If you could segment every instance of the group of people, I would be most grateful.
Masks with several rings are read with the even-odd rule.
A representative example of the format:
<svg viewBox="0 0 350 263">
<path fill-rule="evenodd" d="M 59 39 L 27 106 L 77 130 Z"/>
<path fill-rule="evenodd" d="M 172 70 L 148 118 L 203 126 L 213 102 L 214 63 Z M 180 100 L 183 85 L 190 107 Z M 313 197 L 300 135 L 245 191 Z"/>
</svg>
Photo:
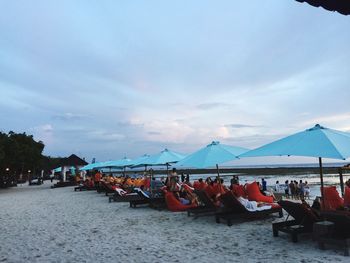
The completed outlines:
<svg viewBox="0 0 350 263">
<path fill-rule="evenodd" d="M 276 181 L 275 188 L 274 190 L 279 193 L 283 193 L 285 194 L 287 198 L 298 199 L 302 199 L 309 198 L 310 196 L 310 187 L 307 181 L 300 180 L 299 182 L 295 180 L 286 180 L 284 184 L 280 184 L 279 181 Z"/>
</svg>

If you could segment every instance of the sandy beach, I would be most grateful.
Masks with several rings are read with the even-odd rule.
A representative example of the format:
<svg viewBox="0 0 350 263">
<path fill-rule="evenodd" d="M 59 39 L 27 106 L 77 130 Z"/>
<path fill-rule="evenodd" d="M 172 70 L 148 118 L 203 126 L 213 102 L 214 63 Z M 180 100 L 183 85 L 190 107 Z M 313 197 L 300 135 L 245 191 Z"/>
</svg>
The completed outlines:
<svg viewBox="0 0 350 263">
<path fill-rule="evenodd" d="M 174 213 L 167 211 L 157 211 L 147 207 L 129 208 L 129 204 L 115 203 L 109 203 L 104 195 L 94 192 L 74 192 L 72 187 L 56 189 L 50 189 L 50 183 L 46 182 L 40 186 L 30 186 L 24 185 L 0 191 L 0 262 L 348 262 L 349 258 L 344 257 L 341 250 L 328 249 L 324 251 L 319 250 L 309 237 L 301 238 L 299 243 L 293 244 L 288 235 L 283 235 L 277 238 L 272 237 L 271 223 L 276 219 L 272 217 L 266 219 L 246 222 L 236 221 L 232 227 L 222 224 L 217 224 L 212 216 L 197 219 L 189 218 L 186 213 Z"/>
</svg>

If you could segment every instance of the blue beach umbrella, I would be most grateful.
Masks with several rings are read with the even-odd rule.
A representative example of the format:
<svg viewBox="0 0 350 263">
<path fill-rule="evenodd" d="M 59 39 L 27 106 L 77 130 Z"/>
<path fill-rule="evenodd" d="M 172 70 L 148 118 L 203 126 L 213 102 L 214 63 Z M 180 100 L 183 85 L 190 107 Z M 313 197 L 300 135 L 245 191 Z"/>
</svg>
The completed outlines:
<svg viewBox="0 0 350 263">
<path fill-rule="evenodd" d="M 169 149 L 164 149 L 164 150 L 157 154 L 151 156 L 147 158 L 140 163 L 143 165 L 168 165 L 172 163 L 176 163 L 177 162 L 185 157 L 185 155 L 173 151 L 167 150 Z"/>
<path fill-rule="evenodd" d="M 92 163 L 85 166 L 79 169 L 82 170 L 86 171 L 88 170 L 92 170 L 99 167 L 101 164 L 102 166 L 102 162 L 95 162 L 97 163 Z"/>
<path fill-rule="evenodd" d="M 185 157 L 185 155 L 166 149 L 164 149 L 164 150 L 157 154 L 151 156 L 142 161 L 139 165 L 150 166 L 166 165 L 168 172 L 169 165 L 173 163 L 175 163 L 181 160 Z"/>
<path fill-rule="evenodd" d="M 151 156 L 147 154 L 145 154 L 133 160 L 133 164 L 131 168 L 135 168 L 143 166 L 145 166 L 145 170 L 147 170 L 147 165 L 144 165 L 143 162 Z"/>
<path fill-rule="evenodd" d="M 270 143 L 245 153 L 240 155 L 239 157 L 275 156 L 297 156 L 318 157 L 320 169 L 321 187 L 321 194 L 323 198 L 323 181 L 322 158 L 343 159 L 344 160 L 350 156 L 350 133 L 335 130 L 323 127 L 318 124 L 311 128 L 306 130 L 286 137 Z"/>
<path fill-rule="evenodd" d="M 221 144 L 217 141 L 213 141 L 213 142 L 197 151 L 189 155 L 177 163 L 176 166 L 194 167 L 199 168 L 204 168 L 216 166 L 219 175 L 218 165 L 225 162 L 231 161 L 238 158 L 237 156 L 248 151 L 249 150 L 245 148 L 232 146 Z"/>
</svg>

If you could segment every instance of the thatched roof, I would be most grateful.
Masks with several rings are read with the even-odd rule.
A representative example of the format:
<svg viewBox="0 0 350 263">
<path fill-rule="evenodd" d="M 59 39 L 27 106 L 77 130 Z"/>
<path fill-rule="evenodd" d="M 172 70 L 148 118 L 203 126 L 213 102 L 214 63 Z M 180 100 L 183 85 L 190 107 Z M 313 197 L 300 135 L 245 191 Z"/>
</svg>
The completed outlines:
<svg viewBox="0 0 350 263">
<path fill-rule="evenodd" d="M 327 10 L 331 11 L 335 11 L 344 15 L 349 15 L 350 13 L 350 1 L 348 0 L 295 0 L 302 3 L 305 2 L 313 6 L 318 7 L 322 7 Z"/>
<path fill-rule="evenodd" d="M 74 154 L 73 154 L 66 158 L 62 158 L 61 162 L 61 166 L 83 166 L 88 164 L 87 162 L 76 155 Z"/>
</svg>

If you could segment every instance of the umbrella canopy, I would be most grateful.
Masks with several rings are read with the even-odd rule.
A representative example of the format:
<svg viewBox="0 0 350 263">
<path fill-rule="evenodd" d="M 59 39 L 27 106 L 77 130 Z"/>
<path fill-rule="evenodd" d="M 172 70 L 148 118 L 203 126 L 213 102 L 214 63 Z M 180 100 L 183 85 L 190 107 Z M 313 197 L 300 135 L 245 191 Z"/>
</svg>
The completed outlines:
<svg viewBox="0 0 350 263">
<path fill-rule="evenodd" d="M 238 155 L 248 151 L 249 150 L 245 148 L 232 146 L 221 144 L 217 141 L 213 141 L 212 143 L 201 149 L 189 155 L 177 163 L 176 166 L 194 167 L 199 168 L 203 168 L 215 166 L 221 163 L 227 162 L 236 159 Z"/>
<path fill-rule="evenodd" d="M 306 130 L 289 136 L 268 144 L 242 154 L 238 157 L 270 156 L 283 156 L 287 155 L 315 157 L 338 159 L 347 159 L 350 155 L 350 133 L 343 132 L 326 128 L 318 124 L 311 128 Z"/>
<path fill-rule="evenodd" d="M 128 167 L 133 165 L 133 161 L 130 159 L 126 157 L 125 157 L 122 159 L 114 161 L 106 162 L 105 167 L 116 167 L 123 168 Z"/>
<path fill-rule="evenodd" d="M 147 166 L 143 164 L 144 161 L 150 157 L 150 155 L 146 154 L 143 155 L 133 160 L 133 163 L 132 168 L 138 168 L 136 167 Z"/>
<path fill-rule="evenodd" d="M 345 159 L 350 156 L 350 133 L 343 132 L 326 128 L 318 124 L 311 128 L 306 130 L 289 136 L 247 152 L 239 156 L 240 157 L 274 156 L 281 156 L 285 155 L 290 156 L 292 155 L 297 156 L 318 157 L 319 159 L 321 184 L 321 194 L 323 197 L 323 181 L 322 158 Z"/>
<path fill-rule="evenodd" d="M 79 169 L 82 170 L 86 171 L 88 170 L 92 170 L 96 168 L 97 168 L 105 162 L 95 162 L 97 163 L 92 163 L 85 166 Z"/>
<path fill-rule="evenodd" d="M 169 149 L 164 149 L 164 150 L 157 154 L 156 154 L 144 159 L 139 165 L 167 165 L 167 166 L 172 163 L 176 163 L 177 162 L 185 157 L 186 156 L 181 154 L 173 151 L 167 150 Z"/>
</svg>

